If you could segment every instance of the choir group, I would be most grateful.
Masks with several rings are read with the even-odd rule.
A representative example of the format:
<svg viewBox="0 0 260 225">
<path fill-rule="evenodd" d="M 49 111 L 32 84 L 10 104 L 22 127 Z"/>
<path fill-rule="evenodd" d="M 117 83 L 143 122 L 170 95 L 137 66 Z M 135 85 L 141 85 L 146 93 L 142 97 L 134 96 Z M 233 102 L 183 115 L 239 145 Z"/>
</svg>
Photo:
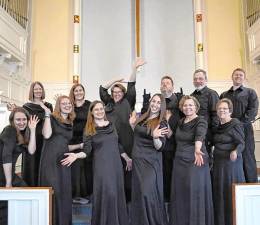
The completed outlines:
<svg viewBox="0 0 260 225">
<path fill-rule="evenodd" d="M 243 69 L 235 69 L 232 74 L 233 86 L 219 96 L 217 92 L 207 87 L 207 73 L 201 69 L 196 70 L 193 75 L 194 92 L 189 95 L 174 92 L 174 84 L 171 76 L 165 76 L 161 78 L 160 92 L 153 95 L 144 92 L 142 114 L 135 114 L 136 93 L 135 86 L 137 69 L 146 63 L 140 57 L 134 62 L 133 69 L 126 87 L 122 83 L 123 79 L 117 79 L 99 87 L 100 99 L 92 102 L 85 99 L 85 90 L 82 84 L 74 84 L 68 96 L 61 95 L 57 97 L 54 109 L 51 104 L 45 101 L 45 93 L 43 85 L 39 82 L 32 82 L 29 93 L 29 101 L 20 107 L 13 104 L 9 105 L 10 114 L 9 125 L 4 128 L 0 136 L 0 187 L 31 186 L 52 187 L 54 191 L 53 212 L 53 225 L 72 225 L 72 202 L 86 203 L 89 196 L 92 203 L 92 225 L 232 225 L 232 183 L 257 182 L 257 174 L 253 129 L 252 124 L 258 112 L 258 98 L 254 90 L 243 85 L 247 75 Z M 0 205 L 0 224 L 7 224 L 5 212 L 7 207 L 4 201 Z M 22 154 L 22 169 L 21 176 L 15 175 L 15 165 L 19 154 Z"/>
</svg>

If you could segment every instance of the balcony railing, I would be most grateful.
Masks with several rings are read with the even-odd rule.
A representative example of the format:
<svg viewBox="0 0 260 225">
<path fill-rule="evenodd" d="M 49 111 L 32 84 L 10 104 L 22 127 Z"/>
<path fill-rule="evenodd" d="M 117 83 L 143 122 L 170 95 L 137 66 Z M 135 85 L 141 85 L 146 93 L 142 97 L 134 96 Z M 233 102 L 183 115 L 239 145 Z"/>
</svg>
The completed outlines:
<svg viewBox="0 0 260 225">
<path fill-rule="evenodd" d="M 260 1 L 258 0 L 249 0 L 245 1 L 246 3 L 246 15 L 248 26 L 251 27 L 260 17 Z"/>
<path fill-rule="evenodd" d="M 28 18 L 28 10 L 29 0 L 0 0 L 0 7 L 3 9 L 14 19 L 25 29 L 27 28 Z"/>
</svg>

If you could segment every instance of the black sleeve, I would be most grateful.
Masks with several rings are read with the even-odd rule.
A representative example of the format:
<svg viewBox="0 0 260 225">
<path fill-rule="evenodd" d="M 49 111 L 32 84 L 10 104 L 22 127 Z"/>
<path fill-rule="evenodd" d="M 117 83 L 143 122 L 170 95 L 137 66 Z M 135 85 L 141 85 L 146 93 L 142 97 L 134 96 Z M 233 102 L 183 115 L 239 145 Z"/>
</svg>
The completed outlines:
<svg viewBox="0 0 260 225">
<path fill-rule="evenodd" d="M 83 147 L 83 151 L 87 156 L 88 157 L 91 155 L 92 151 L 92 136 L 88 135 L 89 136 L 84 135 L 83 138 L 83 145 L 84 143 Z"/>
<path fill-rule="evenodd" d="M 202 141 L 202 143 L 205 139 L 206 133 L 207 135 L 207 130 L 208 126 L 207 121 L 201 118 L 198 122 L 198 123 L 195 130 L 195 140 L 193 141 Z"/>
<path fill-rule="evenodd" d="M 136 101 L 136 92 L 135 83 L 137 82 L 128 82 L 126 96 L 126 98 L 128 101 L 132 110 L 133 111 L 135 107 Z"/>
<path fill-rule="evenodd" d="M 112 101 L 112 99 L 111 95 L 108 94 L 108 90 L 100 85 L 99 90 L 100 99 L 104 102 L 105 105 Z"/>
<path fill-rule="evenodd" d="M 163 151 L 166 144 L 166 135 L 165 137 L 161 137 L 159 138 L 162 143 L 162 145 L 159 150 L 158 148 L 158 151 Z M 162 121 L 160 124 L 160 128 L 168 127 L 168 125 L 167 121 Z"/>
<path fill-rule="evenodd" d="M 2 158 L 3 164 L 8 163 L 12 163 L 12 159 L 14 148 L 15 150 L 16 142 L 16 129 L 10 126 L 7 126 L 3 131 L 1 135 L 1 139 L 3 143 L 3 147 Z"/>
<path fill-rule="evenodd" d="M 218 96 L 217 92 L 213 91 L 210 96 L 209 104 L 210 116 L 211 126 L 212 128 L 216 128 L 218 126 L 219 122 L 219 121 L 216 110 L 216 105 L 219 100 L 219 96 Z"/>
<path fill-rule="evenodd" d="M 239 124 L 235 126 L 234 127 L 231 131 L 231 135 L 233 139 L 235 144 L 236 144 L 236 149 L 238 153 L 240 153 L 244 150 L 245 146 L 245 140 L 244 129 L 242 124 Z"/>
<path fill-rule="evenodd" d="M 122 144 L 120 143 L 122 142 L 119 135 L 118 134 L 116 127 L 113 123 L 112 125 L 115 132 L 118 137 L 118 144 L 120 156 L 122 153 L 125 153 L 125 151 Z"/>
<path fill-rule="evenodd" d="M 254 120 L 258 113 L 259 102 L 258 99 L 256 92 L 252 89 L 249 89 L 248 99 L 248 103 L 246 111 L 244 115 L 244 119 L 243 117 L 241 121 L 244 122 L 250 122 Z"/>
</svg>

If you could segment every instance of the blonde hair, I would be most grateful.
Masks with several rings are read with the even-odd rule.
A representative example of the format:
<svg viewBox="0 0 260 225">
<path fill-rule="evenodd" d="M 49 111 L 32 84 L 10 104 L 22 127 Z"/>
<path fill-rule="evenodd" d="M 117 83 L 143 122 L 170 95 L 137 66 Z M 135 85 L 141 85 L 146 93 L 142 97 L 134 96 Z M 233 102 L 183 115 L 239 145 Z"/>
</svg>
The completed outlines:
<svg viewBox="0 0 260 225">
<path fill-rule="evenodd" d="M 74 119 L 75 119 L 75 116 L 74 107 L 69 97 L 64 95 L 62 95 L 57 98 L 54 110 L 52 114 L 57 120 L 63 123 L 72 124 Z M 66 99 L 65 98 L 69 100 L 72 105 L 72 110 L 70 114 L 69 112 L 67 119 L 64 119 L 61 115 L 60 104 L 62 99 Z"/>
<path fill-rule="evenodd" d="M 195 104 L 196 112 L 196 113 L 198 112 L 200 108 L 200 104 L 196 98 L 192 96 L 188 95 L 186 95 L 182 97 L 179 103 L 179 107 L 180 111 L 183 111 L 183 106 L 185 101 L 190 99 L 193 100 L 194 104 Z"/>
</svg>

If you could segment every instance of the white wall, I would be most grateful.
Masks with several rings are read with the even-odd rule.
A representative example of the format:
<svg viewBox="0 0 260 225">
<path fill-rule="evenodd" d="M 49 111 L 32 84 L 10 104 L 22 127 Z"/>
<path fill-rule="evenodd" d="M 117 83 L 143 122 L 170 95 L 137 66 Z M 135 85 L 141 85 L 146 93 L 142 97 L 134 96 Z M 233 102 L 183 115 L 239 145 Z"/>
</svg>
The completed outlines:
<svg viewBox="0 0 260 225">
<path fill-rule="evenodd" d="M 82 0 L 82 18 L 81 22 L 82 26 L 82 40 L 81 80 L 86 88 L 87 98 L 93 100 L 99 98 L 98 89 L 100 84 L 103 84 L 113 78 L 122 77 L 128 79 L 129 75 L 131 72 L 131 62 L 134 57 L 132 53 L 133 45 L 134 44 L 132 17 L 132 5 L 131 0 L 124 1 L 120 0 L 112 0 L 108 1 L 98 0 Z"/>
<path fill-rule="evenodd" d="M 192 90 L 192 74 L 195 68 L 194 38 L 193 9 L 192 1 L 188 0 L 179 1 L 177 0 L 141 0 L 141 56 L 146 59 L 147 63 L 137 77 L 137 102 L 142 101 L 143 88 L 146 88 L 149 92 L 154 93 L 159 91 L 160 78 L 166 74 L 173 74 L 176 86 L 176 91 L 179 91 L 180 86 L 184 88 L 185 93 L 190 93 Z M 127 1 L 113 0 L 109 1 L 95 0 L 84 0 L 82 3 L 82 46 L 81 77 L 82 83 L 86 86 L 88 98 L 93 99 L 98 98 L 98 89 L 99 85 L 113 78 L 122 76 L 127 79 L 131 70 L 131 65 L 134 58 L 135 46 L 135 26 L 134 21 L 135 15 L 133 1 L 129 0 Z"/>
</svg>

